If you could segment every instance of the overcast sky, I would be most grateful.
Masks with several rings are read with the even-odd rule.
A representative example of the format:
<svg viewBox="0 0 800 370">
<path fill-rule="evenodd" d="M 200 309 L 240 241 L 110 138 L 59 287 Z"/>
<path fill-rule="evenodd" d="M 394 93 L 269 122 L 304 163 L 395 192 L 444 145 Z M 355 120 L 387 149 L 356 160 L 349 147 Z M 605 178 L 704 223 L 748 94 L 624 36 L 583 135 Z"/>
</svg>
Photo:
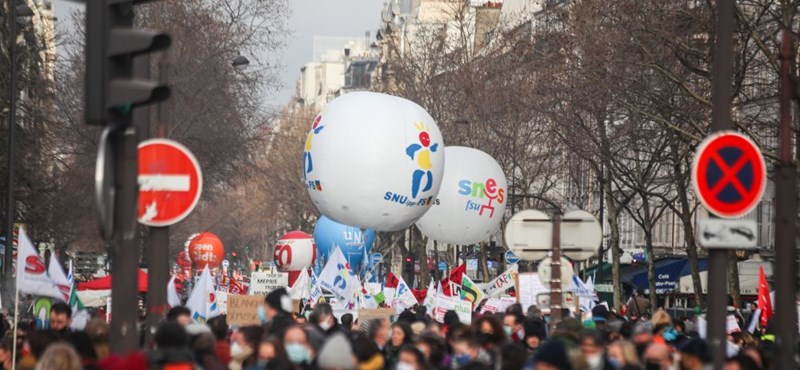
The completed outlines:
<svg viewBox="0 0 800 370">
<path fill-rule="evenodd" d="M 301 65 L 311 61 L 313 52 L 313 36 L 332 36 L 363 37 L 365 32 L 369 31 L 374 36 L 380 21 L 380 14 L 384 0 L 288 0 L 292 10 L 292 15 L 289 21 L 289 28 L 291 32 L 288 39 L 287 46 L 283 52 L 280 61 L 283 69 L 281 75 L 283 86 L 276 96 L 268 98 L 265 104 L 274 105 L 281 105 L 287 102 L 293 94 Z M 59 27 L 66 26 L 62 23 L 69 21 L 68 16 L 70 9 L 78 9 L 84 5 L 63 0 L 54 0 L 56 15 L 60 21 Z"/>
</svg>

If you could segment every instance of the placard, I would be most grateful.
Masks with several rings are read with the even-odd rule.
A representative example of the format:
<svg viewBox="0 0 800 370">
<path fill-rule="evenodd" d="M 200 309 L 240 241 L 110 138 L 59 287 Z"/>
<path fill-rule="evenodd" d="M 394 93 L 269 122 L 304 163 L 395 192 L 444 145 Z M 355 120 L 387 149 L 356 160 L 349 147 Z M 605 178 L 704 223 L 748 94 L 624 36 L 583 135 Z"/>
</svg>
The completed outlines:
<svg viewBox="0 0 800 370">
<path fill-rule="evenodd" d="M 522 306 L 523 310 L 527 310 L 530 305 L 540 305 L 537 301 L 537 297 L 539 294 L 549 292 L 549 289 L 544 286 L 540 281 L 537 273 L 521 273 L 517 275 L 518 279 L 518 286 L 516 290 L 519 298 L 519 302 Z"/>
<path fill-rule="evenodd" d="M 442 295 L 437 295 L 436 299 L 436 303 L 434 307 L 433 314 L 434 319 L 440 323 L 444 323 L 444 317 L 447 311 L 453 310 L 457 313 L 460 321 L 466 325 L 470 325 L 472 316 L 472 303 L 468 301 L 464 301 L 459 299 Z"/>
<path fill-rule="evenodd" d="M 216 301 L 222 314 L 226 314 L 227 312 L 227 302 L 228 292 L 226 291 L 222 291 L 218 290 L 217 292 L 216 290 Z"/>
<path fill-rule="evenodd" d="M 358 317 L 359 323 L 366 323 L 371 321 L 375 319 L 385 319 L 391 321 L 391 316 L 395 314 L 394 308 L 378 308 L 376 309 L 362 309 L 358 310 Z"/>
<path fill-rule="evenodd" d="M 264 303 L 264 298 L 260 296 L 231 295 L 227 297 L 227 321 L 229 325 L 236 326 L 259 325 L 260 321 L 258 317 L 258 306 Z"/>
<path fill-rule="evenodd" d="M 286 288 L 288 285 L 288 273 L 276 272 L 254 272 L 251 276 L 250 288 L 248 294 L 251 295 L 259 295 L 264 296 L 275 289 L 282 288 Z"/>
<path fill-rule="evenodd" d="M 516 299 L 512 297 L 502 297 L 498 298 L 492 298 L 488 299 L 482 308 L 481 314 L 490 313 L 503 313 L 510 306 L 515 303 L 516 303 Z"/>
</svg>

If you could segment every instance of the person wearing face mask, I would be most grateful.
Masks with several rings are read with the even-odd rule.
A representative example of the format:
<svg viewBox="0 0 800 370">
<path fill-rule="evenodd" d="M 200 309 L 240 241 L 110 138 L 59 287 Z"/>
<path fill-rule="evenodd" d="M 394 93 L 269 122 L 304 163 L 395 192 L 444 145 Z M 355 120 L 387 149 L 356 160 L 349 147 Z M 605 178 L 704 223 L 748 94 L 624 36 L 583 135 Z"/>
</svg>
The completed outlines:
<svg viewBox="0 0 800 370">
<path fill-rule="evenodd" d="M 459 369 L 475 367 L 479 367 L 491 364 L 491 361 L 481 347 L 476 338 L 468 327 L 464 327 L 453 333 L 451 341 L 453 357 L 452 369 Z"/>
<path fill-rule="evenodd" d="M 314 369 L 314 359 L 315 355 L 309 343 L 308 335 L 304 329 L 298 325 L 294 325 L 289 327 L 284 331 L 283 342 L 286 353 L 289 360 L 293 365 L 295 369 Z"/>
<path fill-rule="evenodd" d="M 319 303 L 315 308 L 311 315 L 312 321 L 321 332 L 322 332 L 326 338 L 335 333 L 342 331 L 340 326 L 337 322 L 332 310 L 331 305 L 326 303 Z"/>
<path fill-rule="evenodd" d="M 438 370 L 450 369 L 450 365 L 452 364 L 452 358 L 447 351 L 447 346 L 443 339 L 439 335 L 432 331 L 423 331 L 416 343 L 417 348 L 419 349 L 424 356 L 431 369 Z"/>
<path fill-rule="evenodd" d="M 515 343 L 520 343 L 525 337 L 525 332 L 523 326 L 524 316 L 520 313 L 513 313 L 506 313 L 504 317 L 503 328 L 507 336 Z"/>
<path fill-rule="evenodd" d="M 420 350 L 412 345 L 404 345 L 399 352 L 399 360 L 395 368 L 397 370 L 423 370 L 428 368 L 425 358 Z"/>
<path fill-rule="evenodd" d="M 389 368 L 394 368 L 398 361 L 399 352 L 400 348 L 407 344 L 411 343 L 412 332 L 410 326 L 405 321 L 398 321 L 392 325 L 389 340 L 383 350 L 386 364 Z"/>
<path fill-rule="evenodd" d="M 643 358 L 645 363 L 645 370 L 672 370 L 676 368 L 670 352 L 670 347 L 661 343 L 653 343 L 646 348 Z"/>
<path fill-rule="evenodd" d="M 255 350 L 264 331 L 262 327 L 258 326 L 246 326 L 233 333 L 231 337 L 231 361 L 228 365 L 230 370 L 240 370 L 246 368 L 255 364 L 256 360 Z"/>
<path fill-rule="evenodd" d="M 383 319 L 374 319 L 369 322 L 368 327 L 367 333 L 370 340 L 373 341 L 380 350 L 384 349 L 388 343 L 390 336 L 389 330 L 390 330 L 389 324 L 387 320 Z"/>
<path fill-rule="evenodd" d="M 291 299 L 284 288 L 280 288 L 270 292 L 265 298 L 265 304 L 258 307 L 258 316 L 261 322 L 265 325 L 265 329 L 268 334 L 278 336 L 282 335 L 284 330 L 290 326 L 295 324 L 290 314 L 292 307 L 292 303 Z"/>
<path fill-rule="evenodd" d="M 257 370 L 290 369 L 292 366 L 290 362 L 283 346 L 277 338 L 270 336 L 264 336 L 258 346 L 256 363 L 254 365 L 247 368 L 244 370 Z"/>
<path fill-rule="evenodd" d="M 605 343 L 601 335 L 595 330 L 581 332 L 580 347 L 581 351 L 588 365 L 588 370 L 613 370 L 611 364 L 606 361 L 606 357 L 604 351 Z"/>
<path fill-rule="evenodd" d="M 607 359 L 614 369 L 619 370 L 634 370 L 641 369 L 642 365 L 638 357 L 635 346 L 631 342 L 623 340 L 619 340 L 610 344 L 607 350 Z"/>
</svg>

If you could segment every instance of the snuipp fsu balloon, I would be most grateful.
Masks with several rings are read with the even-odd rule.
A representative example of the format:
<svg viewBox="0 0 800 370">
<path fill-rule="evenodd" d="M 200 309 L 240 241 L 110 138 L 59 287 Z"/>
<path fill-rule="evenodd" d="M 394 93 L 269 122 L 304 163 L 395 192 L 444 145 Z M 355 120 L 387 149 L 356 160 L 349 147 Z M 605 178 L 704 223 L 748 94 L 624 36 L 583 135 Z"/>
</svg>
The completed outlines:
<svg viewBox="0 0 800 370">
<path fill-rule="evenodd" d="M 312 200 L 322 214 L 342 224 L 380 231 L 395 231 L 408 227 L 421 217 L 432 205 L 440 187 L 444 166 L 444 145 L 440 131 L 431 116 L 420 106 L 408 100 L 384 94 L 365 92 L 358 92 L 344 95 L 330 102 L 313 123 L 305 144 L 303 159 L 304 182 Z"/>
<path fill-rule="evenodd" d="M 485 240 L 498 228 L 504 213 L 508 196 L 506 178 L 499 164 L 489 155 L 479 150 L 463 147 L 447 147 L 445 169 L 441 187 L 435 204 L 416 224 L 423 234 L 440 242 L 462 245 L 478 243 Z"/>
</svg>

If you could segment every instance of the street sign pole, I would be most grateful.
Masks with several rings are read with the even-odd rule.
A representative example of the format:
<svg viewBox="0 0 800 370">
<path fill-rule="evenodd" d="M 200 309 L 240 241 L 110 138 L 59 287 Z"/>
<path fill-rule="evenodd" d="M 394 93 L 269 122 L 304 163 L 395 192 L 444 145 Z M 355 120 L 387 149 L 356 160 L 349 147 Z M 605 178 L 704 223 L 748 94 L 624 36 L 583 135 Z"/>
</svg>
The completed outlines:
<svg viewBox="0 0 800 370">
<path fill-rule="evenodd" d="M 733 54 L 732 49 L 734 14 L 734 0 L 719 0 L 717 6 L 716 37 L 714 43 L 712 74 L 712 116 L 711 131 L 722 131 L 730 129 L 732 86 L 731 88 Z M 727 300 L 726 296 L 728 279 L 727 274 L 728 257 L 729 251 L 725 249 L 711 249 L 709 254 L 707 336 L 711 351 L 713 362 L 713 368 L 720 369 L 724 368 L 726 357 L 726 332 Z"/>
</svg>

